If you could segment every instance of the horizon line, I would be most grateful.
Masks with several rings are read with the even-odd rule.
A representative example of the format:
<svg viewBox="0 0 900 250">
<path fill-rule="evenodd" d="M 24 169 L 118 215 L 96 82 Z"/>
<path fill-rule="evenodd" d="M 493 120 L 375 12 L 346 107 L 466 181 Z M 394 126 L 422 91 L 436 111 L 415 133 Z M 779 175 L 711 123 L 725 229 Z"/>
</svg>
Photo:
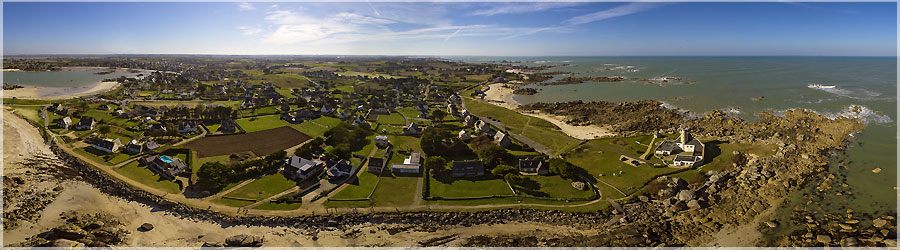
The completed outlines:
<svg viewBox="0 0 900 250">
<path fill-rule="evenodd" d="M 0 54 L 4 57 L 47 56 L 311 56 L 343 56 L 366 57 L 898 57 L 898 55 L 435 55 L 397 54 L 393 55 L 387 54 L 221 54 L 195 53 L 115 53 L 93 54 L 52 53 L 54 54 Z"/>
</svg>

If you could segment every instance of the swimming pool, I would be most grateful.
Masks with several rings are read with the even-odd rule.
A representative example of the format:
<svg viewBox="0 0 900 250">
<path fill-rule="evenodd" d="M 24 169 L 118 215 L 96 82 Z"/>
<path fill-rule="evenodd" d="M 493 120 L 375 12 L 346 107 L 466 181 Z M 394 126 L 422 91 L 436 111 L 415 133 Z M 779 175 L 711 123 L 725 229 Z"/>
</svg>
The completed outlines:
<svg viewBox="0 0 900 250">
<path fill-rule="evenodd" d="M 173 159 L 167 156 L 160 156 L 160 159 L 166 163 L 170 163 L 174 161 Z"/>
</svg>

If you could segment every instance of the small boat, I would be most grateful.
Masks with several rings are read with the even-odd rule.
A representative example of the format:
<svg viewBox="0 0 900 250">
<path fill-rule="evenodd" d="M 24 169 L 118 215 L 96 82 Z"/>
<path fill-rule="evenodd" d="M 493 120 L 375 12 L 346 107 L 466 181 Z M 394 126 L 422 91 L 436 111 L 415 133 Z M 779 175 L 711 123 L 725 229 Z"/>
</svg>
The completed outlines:
<svg viewBox="0 0 900 250">
<path fill-rule="evenodd" d="M 825 85 L 814 83 L 812 83 L 808 85 L 808 88 L 821 89 L 832 89 L 837 87 L 833 85 Z"/>
</svg>

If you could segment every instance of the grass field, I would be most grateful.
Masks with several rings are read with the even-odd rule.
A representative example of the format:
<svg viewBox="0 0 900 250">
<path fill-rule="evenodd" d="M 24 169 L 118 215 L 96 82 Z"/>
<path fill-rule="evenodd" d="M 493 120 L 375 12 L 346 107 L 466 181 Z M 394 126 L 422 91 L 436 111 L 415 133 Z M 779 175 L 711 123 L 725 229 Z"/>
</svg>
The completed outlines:
<svg viewBox="0 0 900 250">
<path fill-rule="evenodd" d="M 704 143 L 706 147 L 705 153 L 706 163 L 698 167 L 704 172 L 711 170 L 720 170 L 732 167 L 731 166 L 734 151 L 738 151 L 747 154 L 753 154 L 761 157 L 765 157 L 773 155 L 777 146 L 773 144 L 756 144 L 734 143 L 723 143 L 716 141 L 706 141 Z"/>
<path fill-rule="evenodd" d="M 376 121 L 377 122 L 381 124 L 403 125 L 407 124 L 406 123 L 405 118 L 404 120 L 403 116 L 398 113 L 392 113 L 389 115 L 379 115 Z"/>
<path fill-rule="evenodd" d="M 610 150 L 607 141 L 603 140 L 592 140 L 568 153 L 566 159 L 573 164 L 584 169 L 595 178 L 606 182 L 612 185 L 626 193 L 630 193 L 640 188 L 648 181 L 657 176 L 672 173 L 678 171 L 678 169 L 666 167 L 653 167 L 648 164 L 644 164 L 637 167 L 625 164 L 619 160 L 620 154 Z M 618 174 L 620 170 L 623 174 Z"/>
<path fill-rule="evenodd" d="M 444 183 L 439 181 L 433 177 L 430 177 L 430 195 L 433 197 L 475 197 L 497 195 L 514 195 L 504 180 L 499 178 L 495 179 L 482 179 L 478 180 L 460 179 L 454 180 L 449 183 Z"/>
<path fill-rule="evenodd" d="M 316 119 L 305 121 L 302 123 L 291 126 L 300 131 L 308 135 L 313 138 L 323 136 L 325 132 L 336 125 L 342 121 L 336 118 L 330 117 L 321 117 Z"/>
<path fill-rule="evenodd" d="M 247 133 L 254 132 L 286 126 L 290 126 L 291 124 L 283 120 L 281 120 L 279 116 L 275 115 L 265 116 L 248 118 L 244 118 L 235 120 Z"/>
<path fill-rule="evenodd" d="M 36 124 L 44 124 L 44 120 L 40 117 L 39 112 L 43 107 L 41 106 L 17 106 L 7 105 L 7 107 L 13 108 L 13 111 L 28 120 Z"/>
<path fill-rule="evenodd" d="M 584 190 L 575 189 L 571 184 L 572 181 L 564 179 L 559 176 L 525 176 L 524 184 L 515 186 L 516 189 L 523 195 L 527 195 L 539 197 L 560 198 L 588 198 L 593 196 L 595 194 L 590 189 Z"/>
<path fill-rule="evenodd" d="M 180 188 L 178 184 L 168 180 L 160 178 L 160 176 L 151 170 L 143 166 L 139 166 L 139 162 L 135 161 L 113 170 L 131 179 L 152 187 L 174 194 L 180 193 Z"/>
<path fill-rule="evenodd" d="M 257 200 L 261 200 L 282 192 L 291 188 L 297 186 L 296 182 L 289 180 L 279 173 L 266 175 L 244 186 L 225 195 L 225 196 L 230 197 L 249 199 Z"/>
<path fill-rule="evenodd" d="M 381 179 L 371 198 L 375 206 L 405 206 L 414 204 L 417 185 L 418 180 L 422 177 L 404 177 L 392 176 L 386 173 L 386 176 L 378 177 Z"/>
<path fill-rule="evenodd" d="M 375 185 L 379 178 L 376 174 L 371 173 L 367 171 L 364 171 L 359 174 L 359 178 L 355 182 L 346 184 L 343 190 L 336 194 L 331 197 L 337 199 L 348 199 L 367 198 L 372 191 Z"/>
<path fill-rule="evenodd" d="M 517 112 L 470 98 L 465 96 L 463 99 L 469 112 L 483 119 L 490 117 L 503 123 L 510 132 L 522 135 L 539 143 L 551 149 L 554 154 L 564 153 L 582 141 L 571 137 L 560 131 L 558 127 L 545 120 L 520 114 Z"/>
</svg>

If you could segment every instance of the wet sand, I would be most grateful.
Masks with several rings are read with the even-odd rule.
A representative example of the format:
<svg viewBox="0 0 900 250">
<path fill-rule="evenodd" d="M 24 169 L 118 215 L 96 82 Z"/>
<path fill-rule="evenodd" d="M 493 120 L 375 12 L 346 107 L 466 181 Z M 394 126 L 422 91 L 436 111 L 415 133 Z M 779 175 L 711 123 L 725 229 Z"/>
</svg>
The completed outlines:
<svg viewBox="0 0 900 250">
<path fill-rule="evenodd" d="M 561 129 L 566 134 L 574 138 L 583 140 L 614 136 L 608 129 L 598 126 L 593 125 L 587 126 L 576 126 L 568 124 L 564 121 L 565 117 L 546 114 L 538 112 L 525 112 L 517 110 L 520 104 L 512 99 L 513 93 L 513 89 L 505 86 L 506 84 L 497 83 L 489 85 L 488 89 L 485 93 L 485 100 L 492 104 L 505 108 L 516 111 L 523 114 L 549 121 Z"/>
<path fill-rule="evenodd" d="M 25 87 L 12 90 L 3 90 L 3 98 L 34 99 L 46 100 L 65 99 L 88 96 L 105 93 L 121 85 L 117 82 L 100 82 L 92 85 L 77 87 Z"/>
</svg>

